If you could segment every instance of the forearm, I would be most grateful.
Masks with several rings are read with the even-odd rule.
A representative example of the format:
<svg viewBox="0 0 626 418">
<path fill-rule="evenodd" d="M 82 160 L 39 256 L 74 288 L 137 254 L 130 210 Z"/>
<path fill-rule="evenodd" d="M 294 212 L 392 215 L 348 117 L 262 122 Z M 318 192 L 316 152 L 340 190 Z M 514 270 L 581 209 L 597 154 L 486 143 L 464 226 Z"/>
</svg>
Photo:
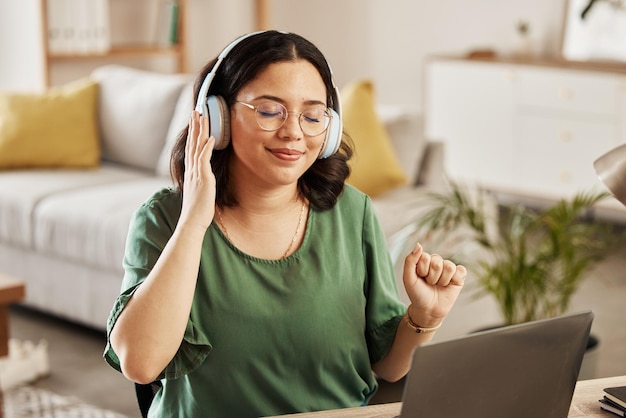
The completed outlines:
<svg viewBox="0 0 626 418">
<path fill-rule="evenodd" d="M 131 380 L 143 383 L 151 381 L 161 372 L 173 357 L 180 346 L 188 320 L 197 280 L 201 249 L 204 232 L 201 228 L 187 228 L 179 224 L 147 278 L 137 289 L 120 315 L 111 333 L 110 339 L 112 346 L 119 358 L 123 373 Z"/>
<path fill-rule="evenodd" d="M 462 289 L 467 272 L 465 268 L 441 257 L 424 252 L 422 247 L 418 242 L 414 249 L 405 259 L 403 277 L 403 282 L 411 303 L 407 311 L 408 315 L 403 318 L 399 325 L 392 345 L 386 356 L 380 361 L 373 365 L 373 370 L 381 377 L 386 380 L 395 381 L 403 377 L 409 370 L 413 351 L 419 345 L 432 340 L 435 331 L 440 325 L 449 312 Z"/>
<path fill-rule="evenodd" d="M 373 371 L 380 377 L 388 381 L 393 382 L 399 380 L 407 374 L 409 370 L 414 349 L 421 344 L 431 341 L 434 335 L 434 330 L 428 330 L 425 332 L 417 333 L 409 324 L 406 314 L 399 323 L 392 345 L 385 357 L 381 360 L 372 366 Z"/>
</svg>

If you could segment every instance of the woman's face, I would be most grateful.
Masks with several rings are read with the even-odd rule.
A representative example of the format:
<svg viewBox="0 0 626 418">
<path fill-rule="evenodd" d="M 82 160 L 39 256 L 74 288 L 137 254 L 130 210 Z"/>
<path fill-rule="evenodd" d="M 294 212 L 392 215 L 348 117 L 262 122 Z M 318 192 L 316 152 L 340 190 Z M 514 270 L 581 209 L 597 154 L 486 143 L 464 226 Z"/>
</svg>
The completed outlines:
<svg viewBox="0 0 626 418">
<path fill-rule="evenodd" d="M 273 63 L 241 89 L 236 97 L 237 101 L 256 106 L 270 102 L 279 103 L 285 107 L 289 113 L 285 123 L 276 131 L 265 131 L 258 125 L 255 110 L 236 102 L 231 108 L 231 139 L 234 157 L 230 165 L 231 173 L 237 181 L 255 182 L 258 186 L 271 187 L 286 185 L 296 182 L 318 157 L 326 132 L 313 136 L 306 135 L 302 130 L 299 120 L 299 113 L 312 108 L 326 108 L 326 89 L 320 74 L 312 64 L 304 60 Z"/>
</svg>

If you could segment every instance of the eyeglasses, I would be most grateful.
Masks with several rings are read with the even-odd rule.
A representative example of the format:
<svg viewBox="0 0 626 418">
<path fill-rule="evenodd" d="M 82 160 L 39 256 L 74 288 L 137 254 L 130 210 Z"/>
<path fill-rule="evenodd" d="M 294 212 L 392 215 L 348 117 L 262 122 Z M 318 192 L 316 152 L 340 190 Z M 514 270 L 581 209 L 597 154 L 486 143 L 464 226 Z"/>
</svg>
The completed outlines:
<svg viewBox="0 0 626 418">
<path fill-rule="evenodd" d="M 241 104 L 255 111 L 256 122 L 260 128 L 266 131 L 275 131 L 281 128 L 286 121 L 290 113 L 298 116 L 299 124 L 304 134 L 308 136 L 316 136 L 321 134 L 328 128 L 331 116 L 326 108 L 318 107 L 311 107 L 306 109 L 301 112 L 290 112 L 280 103 L 271 101 L 263 102 L 257 106 L 247 103 L 236 101 Z"/>
</svg>

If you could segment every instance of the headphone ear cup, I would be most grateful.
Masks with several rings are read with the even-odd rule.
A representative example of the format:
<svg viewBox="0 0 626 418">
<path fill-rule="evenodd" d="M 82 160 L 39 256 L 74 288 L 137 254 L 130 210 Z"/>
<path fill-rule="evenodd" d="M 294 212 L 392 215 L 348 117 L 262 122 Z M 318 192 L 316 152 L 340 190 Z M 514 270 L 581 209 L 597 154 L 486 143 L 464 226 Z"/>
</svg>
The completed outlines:
<svg viewBox="0 0 626 418">
<path fill-rule="evenodd" d="M 333 109 L 331 109 L 331 119 L 328 127 L 326 131 L 326 136 L 325 141 L 320 151 L 318 159 L 324 159 L 329 157 L 338 151 L 340 145 L 343 132 L 342 127 L 342 123 L 341 118 L 337 112 Z"/>
<path fill-rule="evenodd" d="M 229 109 L 224 99 L 220 96 L 207 96 L 207 106 L 209 122 L 209 136 L 213 136 L 216 140 L 214 149 L 219 150 L 226 148 L 230 140 L 230 116 Z"/>
</svg>

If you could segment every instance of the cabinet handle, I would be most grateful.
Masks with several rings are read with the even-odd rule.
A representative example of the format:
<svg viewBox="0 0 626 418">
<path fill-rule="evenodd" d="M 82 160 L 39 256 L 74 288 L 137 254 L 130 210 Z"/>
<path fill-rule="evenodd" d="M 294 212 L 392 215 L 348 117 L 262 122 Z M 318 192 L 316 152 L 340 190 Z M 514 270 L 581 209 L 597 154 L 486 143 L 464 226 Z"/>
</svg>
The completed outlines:
<svg viewBox="0 0 626 418">
<path fill-rule="evenodd" d="M 564 143 L 568 143 L 572 142 L 573 138 L 571 131 L 567 130 L 562 130 L 559 136 L 560 142 Z"/>
<path fill-rule="evenodd" d="M 571 89 L 566 87 L 559 88 L 558 95 L 561 100 L 571 101 L 575 98 L 575 94 L 574 90 Z"/>
<path fill-rule="evenodd" d="M 504 70 L 502 73 L 502 78 L 504 81 L 511 82 L 515 81 L 516 76 L 514 71 L 509 69 L 510 70 Z"/>
</svg>

